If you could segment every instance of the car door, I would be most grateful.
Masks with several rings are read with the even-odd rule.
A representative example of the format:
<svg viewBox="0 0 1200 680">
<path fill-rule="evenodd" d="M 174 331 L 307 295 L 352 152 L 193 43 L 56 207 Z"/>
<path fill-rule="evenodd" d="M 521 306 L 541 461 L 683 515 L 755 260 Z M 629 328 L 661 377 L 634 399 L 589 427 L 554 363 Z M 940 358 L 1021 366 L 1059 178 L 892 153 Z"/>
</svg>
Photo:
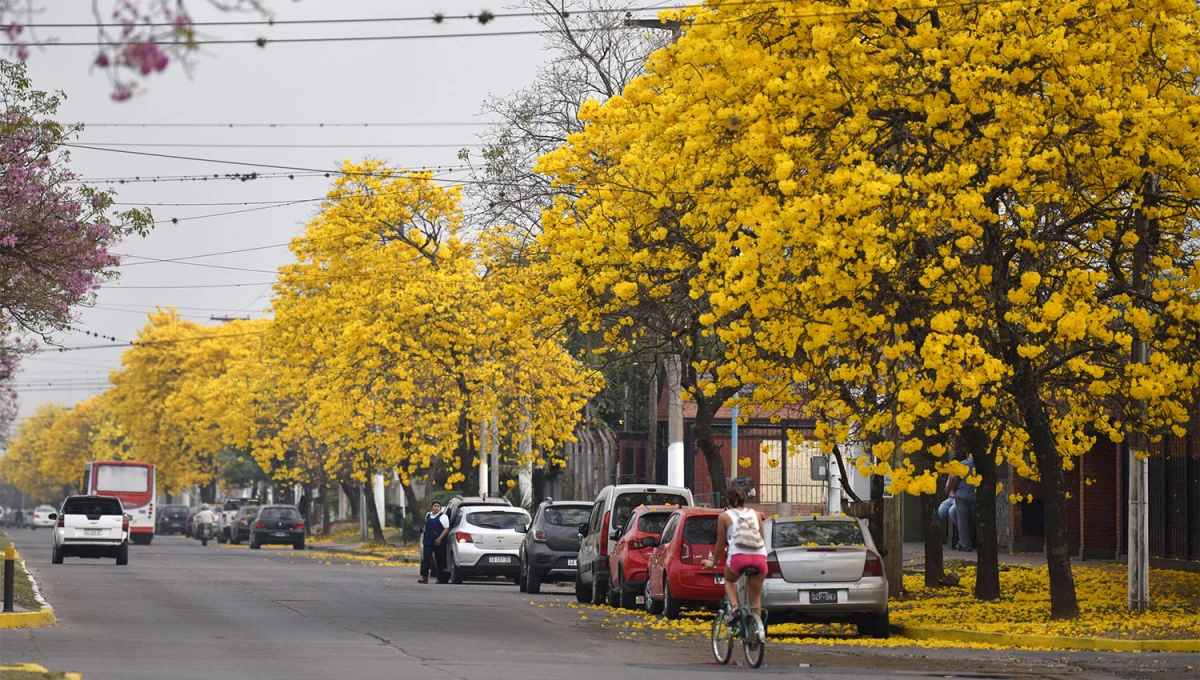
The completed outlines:
<svg viewBox="0 0 1200 680">
<path fill-rule="evenodd" d="M 674 513 L 666 524 L 660 537 L 659 545 L 653 551 L 649 561 L 648 578 L 651 584 L 651 592 L 657 598 L 661 598 L 663 594 L 663 581 L 665 577 L 665 565 L 669 552 L 670 545 L 680 521 L 680 514 Z"/>
<path fill-rule="evenodd" d="M 585 584 L 590 584 L 594 579 L 600 535 L 600 527 L 604 510 L 607 493 L 607 488 L 598 497 L 590 515 L 588 525 L 588 533 L 583 539 L 580 547 L 578 565 L 580 580 Z"/>
</svg>

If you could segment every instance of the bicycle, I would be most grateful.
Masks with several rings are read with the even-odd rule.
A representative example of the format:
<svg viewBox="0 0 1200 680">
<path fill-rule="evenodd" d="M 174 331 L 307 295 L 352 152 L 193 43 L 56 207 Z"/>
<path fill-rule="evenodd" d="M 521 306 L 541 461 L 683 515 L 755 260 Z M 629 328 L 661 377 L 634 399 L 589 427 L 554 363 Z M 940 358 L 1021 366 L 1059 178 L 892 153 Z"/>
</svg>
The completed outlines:
<svg viewBox="0 0 1200 680">
<path fill-rule="evenodd" d="M 739 600 L 742 604 L 739 615 L 728 625 L 726 619 L 730 611 L 730 604 L 728 597 L 724 598 L 713 621 L 711 632 L 712 651 L 717 662 L 725 666 L 731 659 L 734 640 L 738 639 L 742 641 L 745 659 L 750 667 L 758 668 L 762 665 L 765 655 L 765 644 L 766 638 L 764 621 L 766 611 L 749 607 L 748 585 L 749 577 L 760 574 L 757 568 L 748 567 L 740 572 L 741 576 L 737 586 Z"/>
</svg>

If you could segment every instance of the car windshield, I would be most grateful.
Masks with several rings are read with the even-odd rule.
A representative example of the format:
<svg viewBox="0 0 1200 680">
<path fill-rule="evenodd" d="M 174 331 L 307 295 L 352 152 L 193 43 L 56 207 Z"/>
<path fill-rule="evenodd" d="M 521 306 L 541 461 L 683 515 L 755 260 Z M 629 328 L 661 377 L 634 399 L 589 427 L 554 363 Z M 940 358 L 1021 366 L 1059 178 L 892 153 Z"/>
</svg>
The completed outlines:
<svg viewBox="0 0 1200 680">
<path fill-rule="evenodd" d="M 40 513 L 48 513 L 56 511 L 52 506 L 38 506 L 35 510 L 35 512 Z"/>
<path fill-rule="evenodd" d="M 489 512 L 474 512 L 467 514 L 466 520 L 469 524 L 486 529 L 504 530 L 513 529 L 518 525 L 527 523 L 528 521 L 523 513 L 496 511 Z"/>
<path fill-rule="evenodd" d="M 622 527 L 637 507 L 644 505 L 664 505 L 685 506 L 689 504 L 685 496 L 669 493 L 628 492 L 617 496 L 614 506 L 614 517 L 610 526 L 615 527 Z"/>
<path fill-rule="evenodd" d="M 299 512 L 293 508 L 264 508 L 259 516 L 259 519 L 268 520 L 300 520 Z"/>
<path fill-rule="evenodd" d="M 808 546 L 865 546 L 865 540 L 858 523 L 849 521 L 806 521 L 776 523 L 772 530 L 772 548 Z"/>
<path fill-rule="evenodd" d="M 671 514 L 670 512 L 655 512 L 643 514 L 639 519 L 638 524 L 638 530 L 644 533 L 657 535 L 661 534 Z"/>
<path fill-rule="evenodd" d="M 716 544 L 718 516 L 687 517 L 683 529 L 683 541 L 694 544 Z"/>
<path fill-rule="evenodd" d="M 70 498 L 65 501 L 62 514 L 87 515 L 103 515 L 124 514 L 121 502 L 114 498 Z"/>
<path fill-rule="evenodd" d="M 573 507 L 550 507 L 545 510 L 545 523 L 552 526 L 569 527 L 576 527 L 588 521 L 591 509 L 585 506 L 577 506 Z"/>
</svg>

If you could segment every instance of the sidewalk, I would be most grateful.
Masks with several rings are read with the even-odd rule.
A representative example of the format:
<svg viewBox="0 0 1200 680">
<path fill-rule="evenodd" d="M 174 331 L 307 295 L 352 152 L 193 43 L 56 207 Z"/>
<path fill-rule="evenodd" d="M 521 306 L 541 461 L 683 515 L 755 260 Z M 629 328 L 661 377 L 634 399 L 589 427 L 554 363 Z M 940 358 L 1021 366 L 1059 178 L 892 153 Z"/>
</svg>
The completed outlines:
<svg viewBox="0 0 1200 680">
<path fill-rule="evenodd" d="M 1001 547 L 997 560 L 1002 564 L 1017 564 L 1033 566 L 1046 566 L 1046 561 L 1045 555 L 1040 553 L 1021 553 L 1009 554 Z M 914 567 L 923 567 L 925 562 L 924 544 L 919 542 L 903 543 L 903 564 L 905 568 Z M 960 560 L 972 565 L 977 564 L 977 553 L 973 551 L 966 552 L 953 549 L 943 544 L 943 560 Z M 1072 563 L 1079 562 L 1073 558 Z"/>
</svg>

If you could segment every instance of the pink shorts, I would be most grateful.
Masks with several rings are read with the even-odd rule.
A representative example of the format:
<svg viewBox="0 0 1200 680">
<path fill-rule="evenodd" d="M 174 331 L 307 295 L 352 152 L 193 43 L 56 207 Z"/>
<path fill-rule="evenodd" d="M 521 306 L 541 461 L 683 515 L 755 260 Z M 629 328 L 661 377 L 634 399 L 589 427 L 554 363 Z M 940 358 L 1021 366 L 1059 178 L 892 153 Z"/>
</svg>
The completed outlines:
<svg viewBox="0 0 1200 680">
<path fill-rule="evenodd" d="M 733 573 L 738 574 L 747 567 L 755 567 L 759 570 L 759 575 L 766 575 L 767 571 L 767 560 L 765 555 L 759 555 L 739 553 L 729 556 L 728 567 Z"/>
</svg>

